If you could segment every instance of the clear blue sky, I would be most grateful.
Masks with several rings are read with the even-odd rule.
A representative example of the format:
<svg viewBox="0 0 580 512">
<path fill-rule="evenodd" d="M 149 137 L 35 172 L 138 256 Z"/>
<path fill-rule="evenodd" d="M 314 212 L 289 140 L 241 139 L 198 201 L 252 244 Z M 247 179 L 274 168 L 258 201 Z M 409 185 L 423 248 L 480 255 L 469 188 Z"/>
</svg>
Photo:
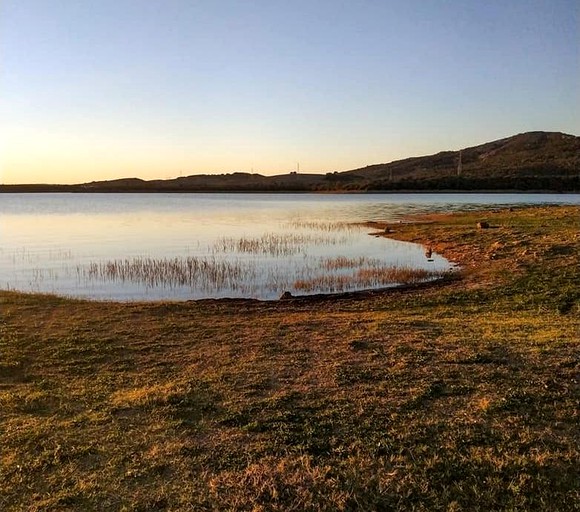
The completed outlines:
<svg viewBox="0 0 580 512">
<path fill-rule="evenodd" d="M 526 131 L 541 130 L 580 134 L 580 2 L 576 0 L 253 0 L 0 0 L 0 183 L 73 183 L 122 177 L 165 178 L 191 174 L 248 171 L 273 174 L 294 170 L 298 161 L 303 172 L 329 172 L 473 145 Z"/>
</svg>

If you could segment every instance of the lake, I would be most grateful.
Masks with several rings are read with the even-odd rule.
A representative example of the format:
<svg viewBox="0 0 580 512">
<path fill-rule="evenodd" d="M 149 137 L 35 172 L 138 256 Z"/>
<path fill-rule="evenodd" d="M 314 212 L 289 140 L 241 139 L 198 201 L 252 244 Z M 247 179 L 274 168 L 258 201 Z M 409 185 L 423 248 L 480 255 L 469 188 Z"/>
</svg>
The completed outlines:
<svg viewBox="0 0 580 512">
<path fill-rule="evenodd" d="M 103 300 L 179 300 L 228 297 L 248 297 L 260 299 L 277 299 L 285 290 L 295 294 L 327 293 L 382 287 L 435 278 L 451 269 L 452 265 L 437 253 L 427 259 L 424 247 L 373 236 L 371 230 L 356 224 L 368 221 L 398 221 L 411 214 L 534 204 L 580 204 L 579 194 L 232 194 L 0 194 L 0 288 Z"/>
</svg>

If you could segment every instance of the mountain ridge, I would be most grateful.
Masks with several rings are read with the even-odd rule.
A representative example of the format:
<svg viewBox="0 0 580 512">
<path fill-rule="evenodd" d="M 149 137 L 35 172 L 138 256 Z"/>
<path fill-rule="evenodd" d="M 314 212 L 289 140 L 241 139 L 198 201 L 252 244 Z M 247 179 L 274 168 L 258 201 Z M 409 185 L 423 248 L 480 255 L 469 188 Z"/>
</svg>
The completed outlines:
<svg viewBox="0 0 580 512">
<path fill-rule="evenodd" d="M 377 191 L 500 190 L 535 190 L 580 191 L 580 137 L 559 132 L 532 131 L 523 133 L 455 151 L 448 150 L 429 155 L 412 157 L 341 172 L 329 172 L 325 174 L 291 173 L 271 176 L 242 172 L 222 174 L 199 174 L 164 180 L 143 180 L 139 178 L 124 178 L 71 185 L 0 185 L 0 192 L 53 191 L 86 192 L 216 192 L 223 191 L 288 192 Z"/>
</svg>

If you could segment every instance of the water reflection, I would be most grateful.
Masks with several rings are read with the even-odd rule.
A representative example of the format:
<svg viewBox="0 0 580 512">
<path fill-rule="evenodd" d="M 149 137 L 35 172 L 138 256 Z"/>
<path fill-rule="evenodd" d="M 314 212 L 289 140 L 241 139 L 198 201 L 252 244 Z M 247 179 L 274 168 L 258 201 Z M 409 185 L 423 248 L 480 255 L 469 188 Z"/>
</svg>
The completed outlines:
<svg viewBox="0 0 580 512">
<path fill-rule="evenodd" d="M 5 289 L 46 292 L 101 299 L 131 300 L 150 299 L 184 299 L 208 297 L 241 297 L 276 298 L 284 291 L 311 293 L 378 287 L 394 282 L 428 279 L 449 268 L 448 262 L 427 248 L 370 236 L 367 229 L 352 224 L 357 221 L 380 220 L 392 221 L 417 212 L 480 208 L 490 204 L 516 205 L 525 202 L 580 202 L 577 195 L 500 195 L 478 196 L 436 195 L 336 195 L 184 194 L 110 194 L 5 194 L 0 197 L 0 286 Z"/>
</svg>

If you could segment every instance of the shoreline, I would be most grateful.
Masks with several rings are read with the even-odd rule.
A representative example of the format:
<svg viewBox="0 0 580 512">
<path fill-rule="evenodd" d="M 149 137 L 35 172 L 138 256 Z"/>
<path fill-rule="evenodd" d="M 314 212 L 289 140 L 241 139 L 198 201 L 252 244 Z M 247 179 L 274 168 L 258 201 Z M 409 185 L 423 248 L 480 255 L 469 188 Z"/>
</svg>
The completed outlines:
<svg viewBox="0 0 580 512">
<path fill-rule="evenodd" d="M 192 189 L 188 190 L 178 189 L 156 189 L 152 190 L 128 189 L 94 190 L 77 188 L 79 185 L 48 185 L 44 186 L 28 185 L 0 185 L 0 194 L 85 194 L 160 194 L 164 193 L 171 194 L 262 194 L 281 195 L 296 194 L 319 195 L 346 195 L 350 194 L 357 195 L 375 194 L 388 195 L 415 194 L 419 195 L 428 194 L 468 194 L 472 195 L 481 194 L 537 194 L 580 195 L 580 190 L 536 189 L 448 189 L 435 190 L 431 188 L 427 189 L 407 189 L 347 190 L 342 189 L 330 190 L 275 190 L 253 189 L 242 190 L 238 189 Z M 8 188 L 14 188 L 19 190 L 8 190 Z M 31 188 L 37 188 L 34 190 L 27 190 Z"/>
</svg>

